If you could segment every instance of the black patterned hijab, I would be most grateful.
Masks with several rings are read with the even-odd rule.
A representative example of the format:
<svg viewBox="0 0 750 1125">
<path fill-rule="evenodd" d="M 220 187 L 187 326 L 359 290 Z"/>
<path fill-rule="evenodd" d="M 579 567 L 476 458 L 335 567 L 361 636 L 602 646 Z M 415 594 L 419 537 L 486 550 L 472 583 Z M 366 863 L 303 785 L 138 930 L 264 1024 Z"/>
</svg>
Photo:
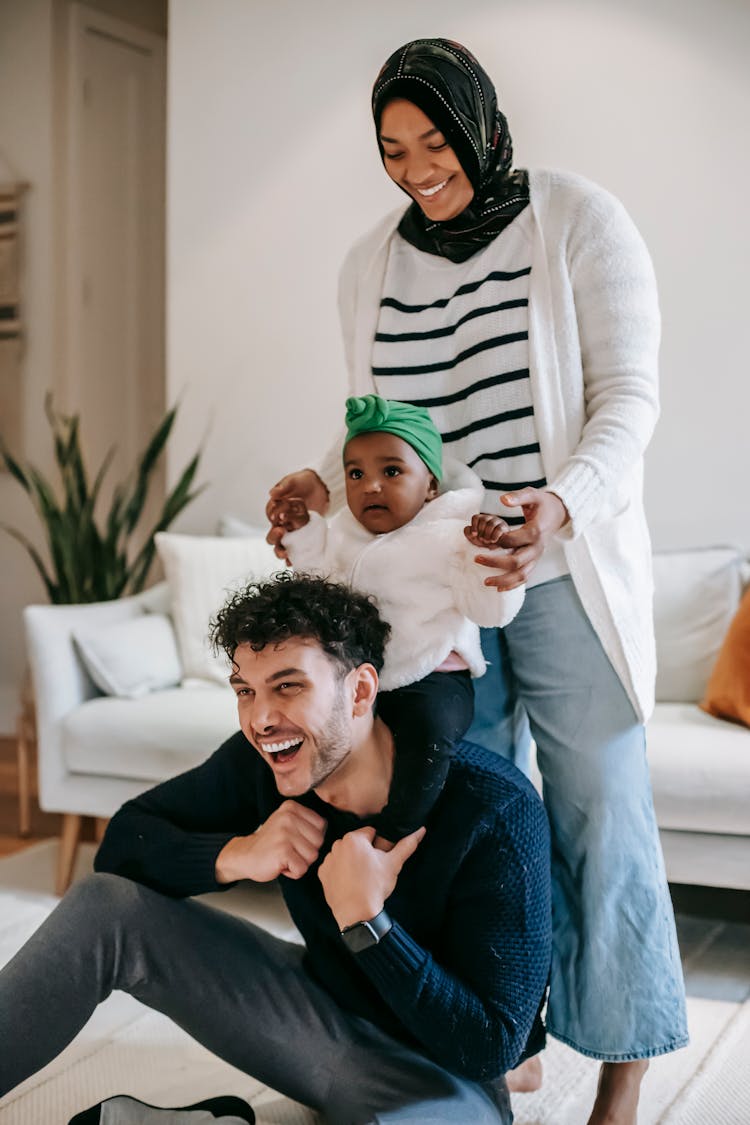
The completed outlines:
<svg viewBox="0 0 750 1125">
<path fill-rule="evenodd" d="M 495 89 L 488 75 L 466 49 L 454 41 L 439 39 L 419 39 L 406 44 L 389 57 L 373 87 L 372 107 L 381 159 L 385 157 L 380 138 L 380 121 L 385 104 L 398 97 L 410 101 L 423 111 L 443 134 L 455 153 L 475 192 L 471 203 L 456 217 L 441 223 L 429 220 L 414 200 L 399 224 L 399 233 L 418 249 L 462 263 L 495 238 L 529 203 L 528 175 L 524 170 L 512 170 L 512 144 L 505 117 L 498 109 Z"/>
</svg>

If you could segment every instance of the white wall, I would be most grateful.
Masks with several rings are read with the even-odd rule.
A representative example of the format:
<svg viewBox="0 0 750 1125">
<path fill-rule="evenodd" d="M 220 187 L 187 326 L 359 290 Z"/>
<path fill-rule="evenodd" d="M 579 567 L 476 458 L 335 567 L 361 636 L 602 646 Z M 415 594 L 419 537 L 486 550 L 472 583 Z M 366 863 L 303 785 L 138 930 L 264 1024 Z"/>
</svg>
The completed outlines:
<svg viewBox="0 0 750 1125">
<path fill-rule="evenodd" d="M 2 0 L 0 7 L 0 146 L 14 176 L 31 184 L 24 200 L 23 238 L 22 313 L 25 336 L 23 415 L 23 451 L 15 448 L 48 470 L 50 459 L 46 449 L 46 428 L 42 407 L 45 390 L 54 387 L 54 291 L 50 259 L 54 233 L 53 152 L 53 0 Z M 45 598 L 42 584 L 24 550 L 3 532 L 0 542 L 0 734 L 13 730 L 20 682 L 25 663 L 21 619 L 21 606 Z M 28 500 L 18 484 L 5 473 L 0 473 L 0 519 L 37 540 L 37 523 Z M 3 163 L 0 179 L 9 179 L 9 168 Z"/>
<path fill-rule="evenodd" d="M 60 375 L 63 296 L 61 280 L 65 239 L 62 156 L 64 150 L 65 76 L 68 14 L 71 0 L 0 0 L 0 181 L 18 177 L 31 185 L 24 199 L 23 240 L 22 311 L 25 338 L 23 369 L 22 438 L 13 452 L 38 464 L 54 479 L 49 430 L 42 410 L 46 390 L 56 391 L 56 402 L 62 409 L 76 409 L 77 404 L 64 402 Z M 25 663 L 21 608 L 31 602 L 47 600 L 44 589 L 24 549 L 0 531 L 0 736 L 14 730 L 20 685 Z M 22 531 L 40 547 L 44 545 L 38 521 L 21 487 L 6 474 L 0 472 L 0 520 Z M 166 27 L 166 0 L 91 0 L 92 6 L 161 33 Z"/>
<path fill-rule="evenodd" d="M 335 307 L 336 270 L 349 242 L 404 196 L 385 178 L 377 153 L 369 113 L 370 85 L 386 56 L 408 38 L 441 34 L 467 43 L 494 78 L 511 126 L 518 165 L 571 168 L 605 185 L 624 200 L 651 248 L 658 274 L 664 319 L 662 419 L 648 457 L 647 501 L 655 543 L 660 546 L 733 541 L 750 548 L 750 527 L 739 483 L 750 480 L 750 443 L 746 435 L 750 401 L 747 261 L 750 257 L 750 226 L 747 222 L 750 8 L 744 0 L 485 0 L 434 0 L 429 4 L 389 0 L 370 5 L 341 0 L 303 4 L 295 0 L 174 0 L 170 11 L 169 120 L 169 394 L 183 396 L 181 431 L 173 450 L 172 473 L 207 429 L 205 471 L 213 486 L 183 518 L 182 529 L 209 529 L 222 510 L 260 519 L 266 487 L 285 471 L 306 463 L 320 451 L 342 412 L 344 382 Z"/>
<path fill-rule="evenodd" d="M 519 165 L 568 167 L 604 184 L 624 200 L 651 246 L 660 283 L 664 322 L 662 358 L 663 416 L 649 454 L 647 504 L 657 545 L 733 541 L 750 548 L 747 508 L 740 486 L 750 479 L 748 354 L 750 226 L 747 221 L 750 7 L 744 0 L 466 0 L 459 11 L 455 0 L 380 0 L 377 6 L 345 0 L 174 0 L 170 10 L 169 81 L 169 397 L 183 399 L 171 459 L 172 477 L 206 434 L 205 476 L 213 485 L 182 518 L 182 529 L 210 530 L 223 510 L 260 519 L 267 486 L 287 469 L 306 463 L 321 449 L 340 417 L 345 383 L 334 304 L 337 268 L 351 240 L 403 197 L 386 179 L 377 155 L 369 113 L 369 87 L 386 56 L 407 38 L 444 34 L 467 42 L 494 77 L 512 128 Z M 50 251 L 57 246 L 55 148 L 59 144 L 55 68 L 66 6 L 62 0 L 3 0 L 0 4 L 0 145 L 32 186 L 27 205 L 25 446 L 28 455 L 49 464 L 41 405 L 45 389 L 55 384 L 57 303 Z M 21 548 L 0 534 L 0 733 L 10 730 L 24 664 L 20 607 L 44 594 Z M 0 518 L 33 533 L 36 526 L 19 488 L 0 475 Z M 142 19 L 143 0 L 116 0 L 119 13 Z M 115 0 L 93 0 L 109 11 Z"/>
</svg>

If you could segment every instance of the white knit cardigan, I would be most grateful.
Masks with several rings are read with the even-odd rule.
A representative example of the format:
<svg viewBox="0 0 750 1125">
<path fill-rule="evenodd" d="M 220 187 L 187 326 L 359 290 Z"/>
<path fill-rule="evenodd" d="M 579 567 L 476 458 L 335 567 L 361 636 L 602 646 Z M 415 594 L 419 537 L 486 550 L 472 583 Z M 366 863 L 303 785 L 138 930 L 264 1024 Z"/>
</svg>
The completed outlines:
<svg viewBox="0 0 750 1125">
<path fill-rule="evenodd" d="M 530 173 L 533 244 L 529 300 L 530 372 L 536 425 L 548 487 L 564 501 L 571 519 L 559 535 L 574 584 L 589 618 L 642 721 L 646 720 L 654 704 L 655 656 L 652 614 L 651 552 L 642 499 L 642 457 L 658 416 L 657 362 L 660 324 L 655 278 L 648 251 L 622 204 L 602 188 L 570 173 L 539 171 Z M 403 209 L 386 217 L 350 250 L 340 274 L 340 310 L 351 394 L 360 395 L 375 391 L 371 370 L 371 355 L 390 243 Z M 331 491 L 334 509 L 343 502 L 340 438 L 317 469 Z M 488 259 L 488 269 L 502 266 L 500 254 L 497 263 Z"/>
<path fill-rule="evenodd" d="M 441 494 L 424 506 L 409 523 L 389 533 L 374 535 L 362 526 L 345 506 L 329 523 L 313 512 L 307 525 L 284 536 L 283 544 L 295 569 L 311 571 L 348 584 L 359 591 L 374 596 L 382 617 L 392 626 L 379 683 L 385 691 L 413 683 L 435 670 L 453 650 L 463 658 L 474 677 L 485 672 L 478 625 L 503 627 L 515 616 L 524 601 L 524 587 L 505 592 L 483 585 L 490 572 L 473 561 L 478 551 L 465 537 L 462 530 L 480 507 L 484 491 L 477 474 L 458 462 L 445 457 Z"/>
</svg>

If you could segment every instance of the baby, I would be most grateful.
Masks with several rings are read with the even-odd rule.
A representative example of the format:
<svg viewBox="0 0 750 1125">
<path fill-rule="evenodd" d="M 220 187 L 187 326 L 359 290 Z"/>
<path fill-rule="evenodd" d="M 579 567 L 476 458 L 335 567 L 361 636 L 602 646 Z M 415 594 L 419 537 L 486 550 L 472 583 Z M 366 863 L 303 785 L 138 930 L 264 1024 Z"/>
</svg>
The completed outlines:
<svg viewBox="0 0 750 1125">
<path fill-rule="evenodd" d="M 346 399 L 346 437 L 343 452 L 347 505 L 328 522 L 297 499 L 278 500 L 271 511 L 271 522 L 286 529 L 282 544 L 294 569 L 320 574 L 373 596 L 392 632 L 386 647 L 377 710 L 394 735 L 396 750 L 389 801 L 374 823 L 379 836 L 394 842 L 422 825 L 445 781 L 452 746 L 466 731 L 474 714 L 471 677 L 485 674 L 478 625 L 503 627 L 515 617 L 524 599 L 523 587 L 504 592 L 483 584 L 487 571 L 473 561 L 477 549 L 494 549 L 506 525 L 500 517 L 477 513 L 484 491 L 477 475 L 457 462 L 447 463 L 444 477 L 441 437 L 426 409 L 370 395 Z"/>
</svg>

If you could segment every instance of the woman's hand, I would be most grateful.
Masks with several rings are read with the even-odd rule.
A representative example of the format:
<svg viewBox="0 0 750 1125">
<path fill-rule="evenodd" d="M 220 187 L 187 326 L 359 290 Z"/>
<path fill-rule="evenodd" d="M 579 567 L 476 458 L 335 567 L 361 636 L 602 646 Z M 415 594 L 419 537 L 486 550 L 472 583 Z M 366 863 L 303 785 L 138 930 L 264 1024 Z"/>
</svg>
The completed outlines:
<svg viewBox="0 0 750 1125">
<path fill-rule="evenodd" d="M 522 507 L 526 523 L 502 534 L 497 545 L 508 549 L 508 554 L 476 555 L 475 560 L 478 564 L 499 570 L 499 575 L 485 579 L 485 585 L 494 586 L 499 590 L 509 590 L 525 583 L 553 535 L 568 522 L 569 514 L 562 500 L 554 492 L 528 487 L 515 492 L 502 495 L 499 500 L 508 507 Z"/>
<path fill-rule="evenodd" d="M 297 497 L 293 497 L 289 499 L 273 500 L 268 501 L 267 510 L 272 527 L 282 527 L 285 532 L 294 532 L 309 523 L 310 518 L 308 509 L 304 501 Z"/>
<path fill-rule="evenodd" d="M 328 488 L 313 469 L 304 469 L 285 476 L 269 490 L 269 500 L 266 507 L 266 515 L 272 525 L 266 537 L 266 541 L 273 546 L 276 556 L 286 560 L 286 554 L 280 542 L 288 529 L 278 522 L 279 501 L 288 501 L 294 498 L 301 500 L 307 510 L 324 514 L 328 506 L 329 498 Z"/>
</svg>

